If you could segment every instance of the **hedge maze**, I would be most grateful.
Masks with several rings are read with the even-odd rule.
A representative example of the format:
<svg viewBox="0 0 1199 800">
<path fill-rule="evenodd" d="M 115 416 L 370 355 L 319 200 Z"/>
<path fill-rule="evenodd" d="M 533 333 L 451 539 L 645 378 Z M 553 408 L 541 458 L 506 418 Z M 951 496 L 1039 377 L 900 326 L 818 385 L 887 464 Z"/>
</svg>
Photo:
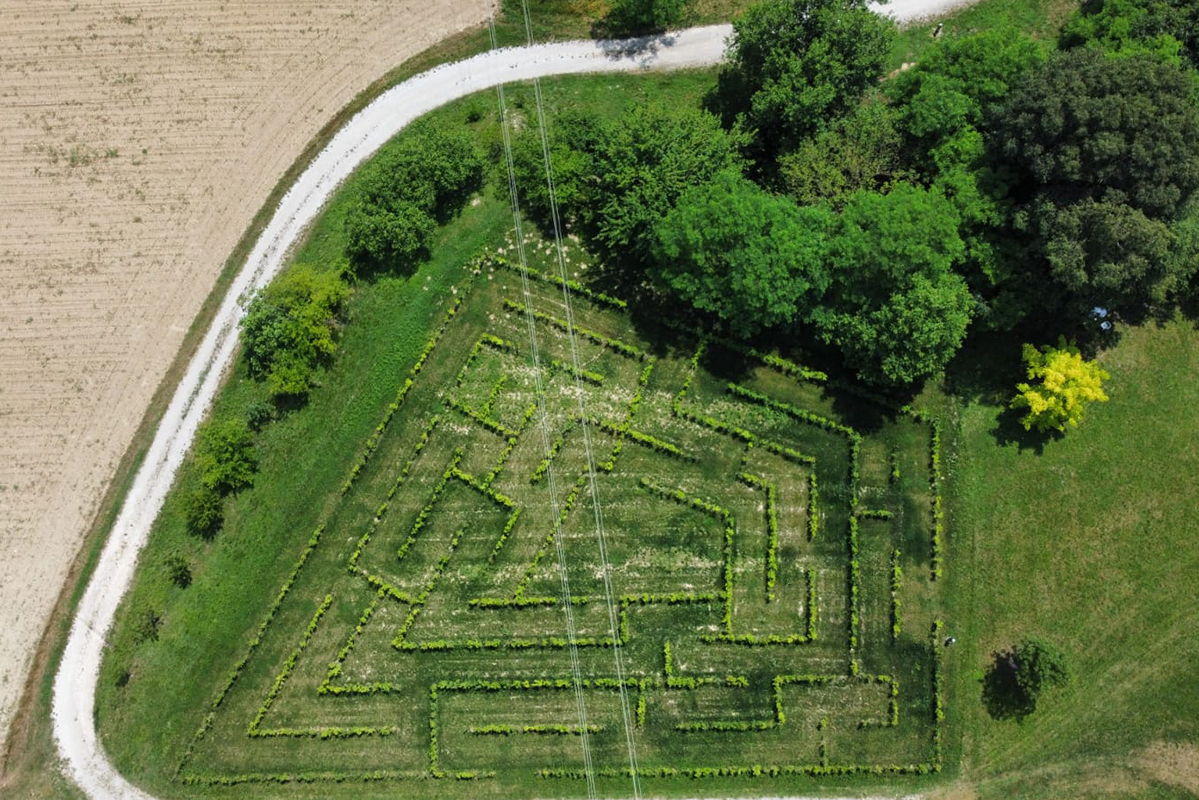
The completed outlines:
<svg viewBox="0 0 1199 800">
<path fill-rule="evenodd" d="M 575 352 L 571 350 L 560 282 L 534 273 L 525 292 L 517 271 L 495 256 L 478 263 L 410 374 L 397 376 L 397 395 L 318 531 L 297 533 L 307 543 L 243 653 L 230 655 L 231 667 L 178 769 L 178 781 L 215 787 L 253 782 L 385 781 L 399 794 L 425 795 L 471 780 L 474 793 L 523 791 L 532 796 L 584 794 L 588 766 L 599 779 L 629 779 L 628 719 L 639 777 L 746 780 L 805 775 L 926 773 L 940 769 L 942 712 L 937 577 L 941 567 L 940 439 L 934 423 L 915 412 L 885 413 L 868 399 L 834 388 L 821 372 L 685 331 L 672 331 L 653 347 L 636 334 L 620 302 L 572 285 Z M 596 520 L 602 517 L 612 604 L 605 585 Z M 563 561 L 569 586 L 574 648 L 565 621 Z M 624 662 L 623 681 L 613 672 L 615 644 Z M 529 330 L 535 333 L 540 370 L 533 367 Z"/>
</svg>

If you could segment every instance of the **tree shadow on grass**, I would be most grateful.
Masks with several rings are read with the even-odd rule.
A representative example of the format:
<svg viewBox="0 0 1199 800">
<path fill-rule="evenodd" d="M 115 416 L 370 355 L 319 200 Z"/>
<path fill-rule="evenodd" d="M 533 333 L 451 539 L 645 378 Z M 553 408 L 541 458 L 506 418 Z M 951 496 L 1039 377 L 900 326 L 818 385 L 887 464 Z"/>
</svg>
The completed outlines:
<svg viewBox="0 0 1199 800">
<path fill-rule="evenodd" d="M 982 681 L 982 701 L 989 715 L 996 720 L 1014 719 L 1019 722 L 1029 715 L 1036 707 L 1016 679 L 1017 665 L 1014 651 L 996 651 L 992 654 L 993 660 Z"/>
<path fill-rule="evenodd" d="M 1015 445 L 1021 452 L 1030 451 L 1040 456 L 1048 444 L 1063 438 L 1064 434 L 1058 431 L 1039 431 L 1026 429 L 1021 421 L 1024 411 L 1007 407 L 1002 410 L 996 419 L 996 423 L 990 432 L 1000 446 Z"/>
</svg>

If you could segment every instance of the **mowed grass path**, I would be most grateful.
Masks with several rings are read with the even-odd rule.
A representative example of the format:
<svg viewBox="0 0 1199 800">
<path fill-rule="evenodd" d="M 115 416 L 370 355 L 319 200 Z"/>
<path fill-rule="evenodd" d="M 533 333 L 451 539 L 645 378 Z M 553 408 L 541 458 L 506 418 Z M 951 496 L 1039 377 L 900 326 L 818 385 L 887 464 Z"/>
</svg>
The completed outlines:
<svg viewBox="0 0 1199 800">
<path fill-rule="evenodd" d="M 1156 784 L 1140 763 L 1142 749 L 1156 741 L 1191 742 L 1191 788 L 1196 786 L 1195 744 L 1199 734 L 1199 432 L 1199 335 L 1191 322 L 1177 322 L 1131 330 L 1100 360 L 1112 374 L 1109 403 L 1094 407 L 1082 427 L 1045 446 L 1043 452 L 998 444 L 994 433 L 1002 411 L 994 405 L 975 403 L 963 407 L 954 504 L 955 557 L 950 574 L 960 604 L 950 617 L 971 622 L 959 652 L 959 695 L 952 707 L 965 715 L 965 780 L 977 783 L 982 798 L 1137 797 L 1194 797 Z M 1062 693 L 1049 696 L 1024 724 L 989 719 L 980 701 L 978 678 L 991 653 L 1029 634 L 1037 634 L 1059 644 L 1070 657 L 1075 682 Z"/>
</svg>

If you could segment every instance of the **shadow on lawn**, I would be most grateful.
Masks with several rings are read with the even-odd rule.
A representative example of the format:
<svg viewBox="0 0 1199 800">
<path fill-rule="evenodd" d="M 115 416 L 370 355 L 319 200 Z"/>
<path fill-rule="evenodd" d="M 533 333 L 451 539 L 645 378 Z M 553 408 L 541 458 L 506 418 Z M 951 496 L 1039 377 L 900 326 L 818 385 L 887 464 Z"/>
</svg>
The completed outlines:
<svg viewBox="0 0 1199 800">
<path fill-rule="evenodd" d="M 995 720 L 1012 719 L 1020 722 L 1035 709 L 1035 705 L 1018 683 L 1016 676 L 1017 670 L 1016 657 L 1013 650 L 993 652 L 993 660 L 982 681 L 982 701 L 989 715 Z"/>
</svg>

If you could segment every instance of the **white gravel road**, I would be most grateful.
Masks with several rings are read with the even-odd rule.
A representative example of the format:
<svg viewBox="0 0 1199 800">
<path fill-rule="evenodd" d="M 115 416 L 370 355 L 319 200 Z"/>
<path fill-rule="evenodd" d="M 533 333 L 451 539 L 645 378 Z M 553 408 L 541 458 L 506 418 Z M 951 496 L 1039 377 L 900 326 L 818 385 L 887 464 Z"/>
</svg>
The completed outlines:
<svg viewBox="0 0 1199 800">
<path fill-rule="evenodd" d="M 133 786 L 113 768 L 98 740 L 94 719 L 95 691 L 105 640 L 118 606 L 133 577 L 139 555 L 172 481 L 235 353 L 238 323 L 244 312 L 241 299 L 268 282 L 280 268 L 287 253 L 339 184 L 378 148 L 416 118 L 452 100 L 501 84 L 538 77 L 587 72 L 631 72 L 648 69 L 673 69 L 711 65 L 721 61 L 730 25 L 692 28 L 655 38 L 617 42 L 575 41 L 493 51 L 425 72 L 387 91 L 349 121 L 290 188 L 231 287 L 175 393 L 126 498 L 76 612 L 55 680 L 52 711 L 54 736 L 66 772 L 93 800 L 154 800 L 151 796 Z M 884 11 L 902 21 L 937 14 L 970 0 L 896 0 Z"/>
</svg>

